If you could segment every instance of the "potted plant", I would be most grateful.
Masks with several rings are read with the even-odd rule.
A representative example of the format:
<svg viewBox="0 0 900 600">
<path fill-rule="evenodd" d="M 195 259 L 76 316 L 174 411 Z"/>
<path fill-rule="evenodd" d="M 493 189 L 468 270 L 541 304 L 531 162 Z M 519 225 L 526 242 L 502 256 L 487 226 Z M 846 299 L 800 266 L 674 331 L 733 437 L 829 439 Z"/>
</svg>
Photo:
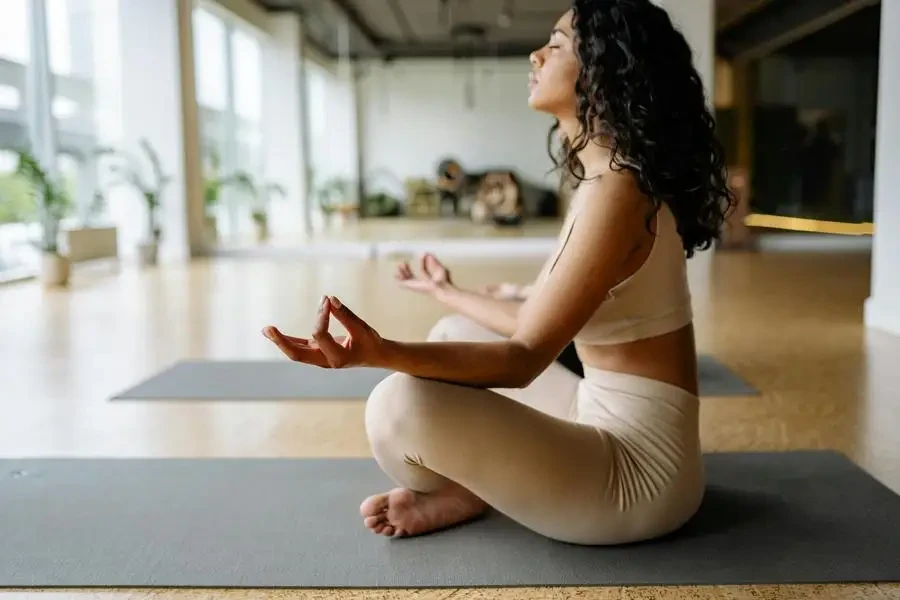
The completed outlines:
<svg viewBox="0 0 900 600">
<path fill-rule="evenodd" d="M 237 175 L 243 188 L 249 193 L 251 203 L 250 210 L 255 229 L 257 242 L 263 242 L 269 239 L 268 214 L 268 208 L 274 193 L 282 197 L 286 197 L 286 190 L 278 183 L 267 182 L 260 189 L 249 174 L 241 172 Z"/>
<path fill-rule="evenodd" d="M 221 161 L 218 152 L 214 149 L 209 149 L 206 154 L 208 162 L 208 167 L 204 169 L 204 216 L 207 242 L 211 245 L 216 244 L 218 236 L 217 220 L 215 210 L 219 204 L 222 190 L 229 182 L 220 177 L 220 171 Z"/>
<path fill-rule="evenodd" d="M 29 151 L 19 151 L 18 156 L 17 174 L 28 181 L 37 200 L 42 229 L 40 245 L 42 255 L 40 276 L 43 284 L 48 288 L 68 285 L 70 271 L 70 263 L 67 257 L 60 253 L 58 244 L 61 221 L 67 214 L 71 206 L 71 199 L 62 183 L 51 178 L 38 161 Z"/>
<path fill-rule="evenodd" d="M 320 209 L 325 216 L 326 220 L 337 218 L 340 225 L 348 220 L 350 215 L 355 213 L 358 207 L 352 201 L 352 182 L 348 179 L 340 177 L 334 177 L 325 181 L 317 190 Z"/>
<path fill-rule="evenodd" d="M 242 171 L 237 171 L 231 175 L 223 176 L 221 172 L 221 159 L 216 149 L 207 149 L 206 156 L 208 163 L 204 176 L 204 196 L 205 216 L 207 235 L 210 244 L 216 243 L 218 239 L 218 229 L 215 211 L 221 200 L 221 196 L 224 189 L 230 186 L 235 186 L 256 197 L 256 187 L 248 174 Z"/>
<path fill-rule="evenodd" d="M 158 155 L 148 140 L 142 138 L 139 144 L 150 167 L 151 177 L 145 178 L 145 172 L 137 158 L 128 152 L 109 148 L 99 149 L 98 154 L 111 156 L 120 159 L 109 166 L 114 178 L 108 185 L 127 185 L 137 190 L 141 195 L 145 204 L 148 219 L 146 237 L 138 246 L 138 260 L 141 265 L 147 266 L 156 264 L 158 260 L 158 250 L 162 232 L 159 214 L 163 192 L 172 179 L 169 175 L 164 174 Z"/>
</svg>

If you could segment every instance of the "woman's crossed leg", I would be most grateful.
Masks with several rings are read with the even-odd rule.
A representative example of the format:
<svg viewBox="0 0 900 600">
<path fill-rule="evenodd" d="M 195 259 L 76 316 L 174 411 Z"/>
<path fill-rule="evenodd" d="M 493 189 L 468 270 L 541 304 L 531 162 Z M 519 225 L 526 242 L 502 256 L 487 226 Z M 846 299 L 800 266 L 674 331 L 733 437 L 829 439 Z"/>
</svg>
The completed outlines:
<svg viewBox="0 0 900 600">
<path fill-rule="evenodd" d="M 591 426 L 557 418 L 493 391 L 412 377 L 404 374 L 393 374 L 380 383 L 369 397 L 366 409 L 366 426 L 374 456 L 381 467 L 400 488 L 365 499 L 361 508 L 367 527 L 386 535 L 415 535 L 477 518 L 490 506 L 542 535 L 575 543 L 601 543 L 620 534 L 606 522 L 613 503 L 608 492 L 614 452 L 610 437 Z"/>
</svg>

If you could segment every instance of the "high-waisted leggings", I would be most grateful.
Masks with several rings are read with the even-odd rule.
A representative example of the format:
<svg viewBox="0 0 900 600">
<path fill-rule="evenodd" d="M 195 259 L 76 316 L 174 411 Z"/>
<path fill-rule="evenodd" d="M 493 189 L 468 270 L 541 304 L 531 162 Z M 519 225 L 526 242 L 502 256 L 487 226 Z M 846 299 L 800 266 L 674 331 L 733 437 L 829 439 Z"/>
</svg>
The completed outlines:
<svg viewBox="0 0 900 600">
<path fill-rule="evenodd" d="M 424 493 L 437 491 L 450 480 L 460 484 L 500 512 L 539 534 L 568 543 L 599 545 L 626 543 L 662 536 L 679 528 L 699 509 L 705 486 L 699 435 L 697 396 L 673 385 L 642 377 L 585 367 L 584 379 L 555 362 L 525 389 L 482 389 L 397 374 L 389 376 L 372 391 L 367 403 L 365 421 L 373 453 L 382 470 L 400 486 Z M 429 340 L 484 341 L 499 339 L 496 334 L 463 317 L 455 315 L 440 320 L 430 333 Z"/>
</svg>

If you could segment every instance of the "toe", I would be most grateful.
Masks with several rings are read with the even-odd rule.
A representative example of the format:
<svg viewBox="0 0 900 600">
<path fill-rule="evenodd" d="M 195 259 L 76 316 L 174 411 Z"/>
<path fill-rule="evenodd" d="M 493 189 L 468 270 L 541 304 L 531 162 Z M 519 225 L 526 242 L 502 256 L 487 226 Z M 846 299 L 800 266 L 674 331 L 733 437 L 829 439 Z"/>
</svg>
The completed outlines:
<svg viewBox="0 0 900 600">
<path fill-rule="evenodd" d="M 364 500 L 360 506 L 360 512 L 363 517 L 375 516 L 387 510 L 388 506 L 388 494 L 379 494 L 368 497 Z"/>
<path fill-rule="evenodd" d="M 395 532 L 395 528 L 392 526 L 388 524 L 389 525 L 385 525 L 385 526 L 381 532 L 384 535 L 389 537 L 393 536 Z"/>
<path fill-rule="evenodd" d="M 386 523 L 386 519 L 383 513 L 379 515 L 366 517 L 364 521 L 365 526 L 370 529 L 375 529 L 378 525 Z"/>
</svg>

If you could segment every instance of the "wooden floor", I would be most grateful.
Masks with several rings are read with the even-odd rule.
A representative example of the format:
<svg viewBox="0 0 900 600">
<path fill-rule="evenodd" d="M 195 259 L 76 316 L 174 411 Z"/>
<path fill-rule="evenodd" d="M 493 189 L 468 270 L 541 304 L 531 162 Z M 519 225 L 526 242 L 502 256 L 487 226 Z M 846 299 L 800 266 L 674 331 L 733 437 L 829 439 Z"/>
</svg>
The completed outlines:
<svg viewBox="0 0 900 600">
<path fill-rule="evenodd" d="M 32 283 L 0 287 L 0 456 L 368 456 L 360 402 L 151 404 L 108 403 L 106 398 L 176 360 L 193 357 L 256 358 L 280 356 L 258 332 L 270 322 L 302 335 L 311 329 L 316 301 L 324 292 L 337 294 L 387 337 L 420 339 L 442 311 L 428 300 L 394 288 L 391 264 L 337 259 L 325 261 L 219 260 L 141 271 L 126 268 L 116 276 L 102 271 L 76 272 L 69 291 L 45 292 Z M 705 450 L 833 448 L 843 451 L 900 493 L 900 414 L 897 390 L 900 384 L 900 339 L 862 328 L 862 304 L 869 290 L 869 257 L 866 253 L 808 255 L 794 254 L 718 254 L 708 275 L 694 273 L 699 350 L 715 355 L 765 392 L 761 398 L 703 399 L 702 436 Z M 109 590 L 0 593 L 1 598 L 266 598 L 510 598 L 900 598 L 900 585 L 670 588 L 503 589 L 330 591 Z M 538 269 L 534 262 L 498 263 L 468 261 L 451 265 L 459 283 L 477 285 L 500 279 L 525 281 Z"/>
</svg>

